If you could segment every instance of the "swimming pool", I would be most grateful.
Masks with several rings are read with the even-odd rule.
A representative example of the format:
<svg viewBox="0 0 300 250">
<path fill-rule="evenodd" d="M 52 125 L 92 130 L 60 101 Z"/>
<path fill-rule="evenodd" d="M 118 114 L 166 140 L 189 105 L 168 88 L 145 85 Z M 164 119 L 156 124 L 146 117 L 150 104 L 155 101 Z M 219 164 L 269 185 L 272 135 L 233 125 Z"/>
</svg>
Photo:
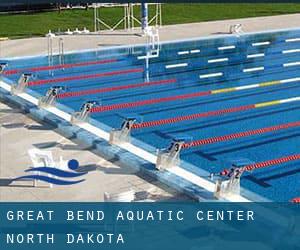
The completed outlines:
<svg viewBox="0 0 300 250">
<path fill-rule="evenodd" d="M 63 65 L 59 55 L 55 55 L 50 65 L 47 56 L 5 59 L 8 64 L 3 73 L 3 80 L 9 84 L 16 83 L 23 72 L 33 73 L 27 86 L 31 94 L 37 98 L 44 96 L 51 87 L 63 87 L 56 98 L 56 108 L 70 114 L 79 111 L 83 104 L 89 101 L 96 101 L 91 110 L 89 123 L 104 132 L 103 137 L 108 140 L 108 134 L 112 129 L 120 128 L 125 118 L 132 117 L 137 118 L 131 128 L 131 144 L 135 145 L 132 154 L 140 149 L 151 154 L 146 160 L 157 154 L 157 150 L 168 148 L 172 140 L 180 138 L 185 140 L 180 151 L 181 167 L 167 170 L 176 174 L 185 175 L 186 179 L 192 178 L 188 174 L 200 176 L 206 186 L 212 187 L 209 173 L 219 173 L 233 163 L 244 161 L 250 164 L 285 158 L 289 160 L 267 167 L 245 172 L 241 178 L 241 185 L 249 199 L 254 200 L 258 197 L 268 200 L 287 201 L 300 195 L 300 112 L 300 29 L 293 29 L 260 33 L 246 34 L 239 36 L 230 35 L 162 43 L 159 49 L 159 54 L 150 54 L 148 46 L 142 45 L 69 53 L 64 55 Z"/>
</svg>

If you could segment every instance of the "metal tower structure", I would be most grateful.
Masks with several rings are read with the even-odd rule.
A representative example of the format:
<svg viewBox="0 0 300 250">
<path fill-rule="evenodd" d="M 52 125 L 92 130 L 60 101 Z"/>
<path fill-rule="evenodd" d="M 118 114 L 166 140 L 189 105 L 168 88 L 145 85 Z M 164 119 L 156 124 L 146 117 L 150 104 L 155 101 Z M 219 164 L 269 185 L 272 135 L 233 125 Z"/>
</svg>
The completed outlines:
<svg viewBox="0 0 300 250">
<path fill-rule="evenodd" d="M 102 30 L 114 30 L 122 27 L 125 30 L 135 29 L 140 27 L 144 31 L 148 25 L 152 25 L 158 27 L 162 27 L 162 8 L 160 3 L 155 3 L 151 4 L 145 3 L 140 4 L 140 3 L 113 4 L 102 3 L 93 3 L 94 13 L 94 32 L 98 32 Z M 108 24 L 101 15 L 101 11 L 105 8 L 112 8 L 114 7 L 123 7 L 123 15 L 115 24 L 111 25 Z M 149 16 L 148 11 L 148 5 L 155 5 L 155 13 L 153 16 Z M 139 16 L 135 15 L 134 10 L 134 6 L 141 6 L 141 15 Z"/>
</svg>

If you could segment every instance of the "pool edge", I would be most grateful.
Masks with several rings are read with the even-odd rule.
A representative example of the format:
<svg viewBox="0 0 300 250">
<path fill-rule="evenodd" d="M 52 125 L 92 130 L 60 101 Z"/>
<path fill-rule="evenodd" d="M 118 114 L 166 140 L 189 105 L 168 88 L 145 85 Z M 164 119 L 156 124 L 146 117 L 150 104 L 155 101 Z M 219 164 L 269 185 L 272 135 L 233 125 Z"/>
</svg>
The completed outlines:
<svg viewBox="0 0 300 250">
<path fill-rule="evenodd" d="M 0 101 L 4 102 L 4 103 L 13 105 L 18 107 L 27 113 L 33 119 L 40 122 L 46 122 L 54 127 L 54 131 L 60 134 L 66 138 L 72 140 L 76 139 L 79 142 L 87 146 L 96 153 L 107 160 L 115 159 L 117 158 L 120 166 L 131 168 L 137 173 L 151 177 L 163 184 L 168 186 L 177 191 L 181 192 L 198 201 L 210 201 L 214 200 L 212 193 L 168 171 L 156 171 L 154 164 L 153 164 L 115 145 L 111 145 L 106 141 L 89 132 L 70 123 L 44 109 L 39 109 L 37 106 L 18 96 L 13 96 L 6 90 L 0 87 Z"/>
</svg>

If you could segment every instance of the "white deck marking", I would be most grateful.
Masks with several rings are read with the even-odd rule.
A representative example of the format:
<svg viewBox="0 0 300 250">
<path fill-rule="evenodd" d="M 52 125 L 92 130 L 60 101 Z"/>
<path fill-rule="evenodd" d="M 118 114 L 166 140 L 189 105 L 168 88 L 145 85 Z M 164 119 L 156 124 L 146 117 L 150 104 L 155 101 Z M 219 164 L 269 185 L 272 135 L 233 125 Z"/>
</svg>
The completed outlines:
<svg viewBox="0 0 300 250">
<path fill-rule="evenodd" d="M 244 73 L 258 71 L 264 70 L 264 67 L 256 67 L 252 68 L 248 68 L 244 69 L 243 70 Z"/>
<path fill-rule="evenodd" d="M 46 110 L 54 114 L 67 121 L 70 122 L 71 118 L 71 115 L 53 106 L 48 107 L 44 108 Z"/>
<path fill-rule="evenodd" d="M 253 47 L 258 46 L 263 46 L 268 45 L 271 43 L 268 41 L 264 41 L 266 42 L 262 42 L 252 43 L 252 46 L 255 46 Z"/>
<path fill-rule="evenodd" d="M 18 96 L 30 102 L 31 103 L 35 104 L 33 105 L 38 105 L 38 99 L 26 93 L 21 93 L 16 96 Z M 10 92 L 11 90 L 11 85 L 8 84 L 2 81 L 0 81 L 0 87 L 1 87 L 6 90 Z"/>
<path fill-rule="evenodd" d="M 218 59 L 212 59 L 208 60 L 208 63 L 215 63 L 228 61 L 228 58 L 220 58 Z"/>
<path fill-rule="evenodd" d="M 229 46 L 218 47 L 218 50 L 226 50 L 233 49 L 237 48 L 233 45 Z"/>
<path fill-rule="evenodd" d="M 168 69 L 180 67 L 184 67 L 188 66 L 188 63 L 179 63 L 181 64 L 176 64 L 166 65 L 165 68 Z"/>
<path fill-rule="evenodd" d="M 254 58 L 263 57 L 266 55 L 263 53 L 256 53 L 258 54 L 253 54 L 247 55 L 247 58 Z"/>
<path fill-rule="evenodd" d="M 0 80 L 0 87 L 4 89 L 5 89 L 5 90 L 10 92 L 11 90 L 11 86 L 8 84 Z"/>
<path fill-rule="evenodd" d="M 300 49 L 293 49 L 291 50 L 283 50 L 282 52 L 283 54 L 296 53 L 300 52 Z"/>
<path fill-rule="evenodd" d="M 109 133 L 88 123 L 80 123 L 76 126 L 78 126 L 92 133 L 93 134 L 98 136 L 99 137 L 108 141 L 109 139 Z"/>
<path fill-rule="evenodd" d="M 300 65 L 300 61 L 296 62 L 286 63 L 282 65 L 285 67 L 297 66 Z"/>
<path fill-rule="evenodd" d="M 157 156 L 145 150 L 130 143 L 119 144 L 118 146 L 146 160 L 152 163 L 152 164 L 156 164 Z"/>
<path fill-rule="evenodd" d="M 201 78 L 205 78 L 216 77 L 221 76 L 224 74 L 221 72 L 217 72 L 219 73 L 213 73 L 209 74 L 199 75 L 200 78 L 203 79 Z"/>
<path fill-rule="evenodd" d="M 294 38 L 290 39 L 286 39 L 285 42 L 296 42 L 300 41 L 300 38 Z"/>
<path fill-rule="evenodd" d="M 20 93 L 22 94 L 18 94 L 18 96 L 23 98 L 24 99 L 25 99 L 30 102 L 34 104 L 34 105 L 38 105 L 38 99 L 33 97 L 33 96 L 30 95 L 26 93 Z"/>
<path fill-rule="evenodd" d="M 175 166 L 177 167 L 172 167 L 168 169 L 168 171 L 179 176 L 184 176 L 184 179 L 186 179 L 193 183 L 194 184 L 205 187 L 205 189 L 211 192 L 214 192 L 215 187 L 214 183 L 211 182 L 192 173 L 182 168 Z"/>
</svg>

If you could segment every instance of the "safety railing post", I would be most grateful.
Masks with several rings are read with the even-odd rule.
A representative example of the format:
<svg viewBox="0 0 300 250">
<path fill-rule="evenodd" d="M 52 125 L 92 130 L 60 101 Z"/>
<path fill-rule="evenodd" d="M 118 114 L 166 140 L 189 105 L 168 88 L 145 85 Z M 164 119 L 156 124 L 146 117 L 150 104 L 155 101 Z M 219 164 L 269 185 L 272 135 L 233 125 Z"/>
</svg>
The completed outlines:
<svg viewBox="0 0 300 250">
<path fill-rule="evenodd" d="M 59 63 L 60 65 L 64 65 L 64 42 L 63 38 L 59 38 L 59 44 L 58 42 L 59 52 Z"/>
</svg>

